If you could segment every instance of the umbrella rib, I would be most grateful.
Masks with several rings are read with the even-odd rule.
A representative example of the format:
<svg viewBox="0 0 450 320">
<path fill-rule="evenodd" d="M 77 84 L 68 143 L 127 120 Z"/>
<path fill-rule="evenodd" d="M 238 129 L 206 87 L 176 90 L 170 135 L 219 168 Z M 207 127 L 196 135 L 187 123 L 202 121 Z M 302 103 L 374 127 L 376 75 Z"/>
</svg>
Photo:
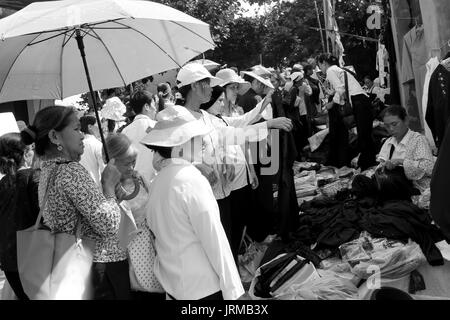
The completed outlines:
<svg viewBox="0 0 450 320">
<path fill-rule="evenodd" d="M 140 34 L 155 45 L 169 57 L 175 64 L 181 68 L 182 66 L 169 54 L 160 46 L 154 41 L 142 32 L 130 26 L 125 25 L 116 21 L 112 21 L 115 23 L 121 25 L 130 29 Z"/>
<path fill-rule="evenodd" d="M 60 59 L 60 71 L 61 69 L 60 75 L 61 93 L 61 100 L 63 100 L 64 93 L 63 84 L 63 55 L 66 42 L 66 38 L 67 34 L 64 34 L 63 43 L 61 48 Z M 72 34 L 69 38 L 70 41 Z"/>
<path fill-rule="evenodd" d="M 52 36 L 36 42 L 34 43 L 29 43 L 28 45 L 30 46 L 41 43 L 42 42 L 58 37 L 62 35 L 66 35 L 69 30 L 67 30 L 67 31 L 59 33 L 59 34 Z M 42 34 L 41 32 L 38 36 L 41 34 Z M 36 36 L 35 40 L 37 38 Z"/>
<path fill-rule="evenodd" d="M 212 43 L 207 39 L 202 36 L 196 32 L 195 32 L 192 30 L 186 27 L 181 24 L 171 20 L 168 20 L 174 24 L 179 26 L 196 35 L 207 42 L 213 45 L 213 46 L 217 46 L 213 43 Z"/>
<path fill-rule="evenodd" d="M 14 65 L 17 60 L 23 52 L 29 45 L 32 42 L 38 37 L 39 37 L 40 34 L 37 34 L 35 38 L 34 38 L 22 48 L 15 58 L 13 62 L 11 64 L 1 86 L 0 87 L 0 92 L 2 91 L 6 81 L 8 77 L 10 72 Z"/>
<path fill-rule="evenodd" d="M 98 38 L 98 39 L 102 44 L 110 57 L 115 66 L 118 73 L 121 78 L 124 85 L 125 86 L 127 85 L 119 68 L 118 68 L 117 64 L 108 48 L 104 42 L 101 38 L 94 30 L 90 29 Z"/>
<path fill-rule="evenodd" d="M 72 34 L 68 37 L 66 41 L 63 42 L 63 46 L 64 48 L 67 43 L 68 43 L 75 33 L 75 30 L 73 30 Z M 65 37 L 67 35 L 66 33 Z"/>
</svg>

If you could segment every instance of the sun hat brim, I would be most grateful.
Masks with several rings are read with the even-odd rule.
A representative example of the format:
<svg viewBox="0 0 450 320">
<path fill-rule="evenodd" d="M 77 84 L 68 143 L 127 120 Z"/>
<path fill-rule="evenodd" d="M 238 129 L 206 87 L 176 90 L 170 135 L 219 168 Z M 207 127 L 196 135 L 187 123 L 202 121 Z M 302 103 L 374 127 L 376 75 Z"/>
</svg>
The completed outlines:
<svg viewBox="0 0 450 320">
<path fill-rule="evenodd" d="M 157 122 L 155 126 L 140 142 L 141 144 L 149 146 L 172 147 L 178 146 L 182 145 L 190 140 L 195 137 L 199 136 L 203 136 L 211 132 L 214 129 L 206 125 L 205 127 L 204 121 L 197 120 L 184 123 L 178 126 L 166 126 L 167 121 L 161 121 Z"/>
<path fill-rule="evenodd" d="M 242 70 L 241 75 L 244 74 L 254 78 L 263 84 L 271 89 L 275 89 L 274 88 L 270 80 L 271 79 L 266 79 L 260 76 L 253 72 L 249 71 L 243 71 Z"/>
</svg>

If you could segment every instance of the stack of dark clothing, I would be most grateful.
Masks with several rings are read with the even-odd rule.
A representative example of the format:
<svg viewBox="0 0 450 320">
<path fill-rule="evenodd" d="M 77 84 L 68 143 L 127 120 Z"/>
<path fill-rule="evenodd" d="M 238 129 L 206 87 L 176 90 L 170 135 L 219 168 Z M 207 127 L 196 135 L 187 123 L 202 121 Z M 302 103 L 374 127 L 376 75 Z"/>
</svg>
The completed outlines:
<svg viewBox="0 0 450 320">
<path fill-rule="evenodd" d="M 359 237 L 361 231 L 366 231 L 377 237 L 407 242 L 409 238 L 419 244 L 430 265 L 434 266 L 443 265 L 444 261 L 440 251 L 434 244 L 444 239 L 441 232 L 436 226 L 432 224 L 432 220 L 428 213 L 407 200 L 393 200 L 381 201 L 366 197 L 361 199 L 349 199 L 344 201 L 332 200 L 315 200 L 305 203 L 301 206 L 300 227 L 293 236 L 297 240 L 302 242 L 306 245 L 317 243 L 315 250 L 326 249 L 334 249 Z"/>
</svg>

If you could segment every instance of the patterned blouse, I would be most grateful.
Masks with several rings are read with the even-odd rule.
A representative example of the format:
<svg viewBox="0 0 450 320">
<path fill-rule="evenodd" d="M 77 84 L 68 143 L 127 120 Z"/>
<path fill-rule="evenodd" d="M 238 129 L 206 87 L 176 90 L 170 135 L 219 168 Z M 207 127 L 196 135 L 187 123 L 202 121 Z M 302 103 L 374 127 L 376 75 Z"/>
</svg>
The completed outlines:
<svg viewBox="0 0 450 320">
<path fill-rule="evenodd" d="M 403 166 L 404 168 L 406 177 L 411 180 L 416 188 L 423 192 L 430 187 L 431 178 L 435 162 L 430 146 L 425 136 L 417 132 L 409 130 L 401 142 L 397 142 L 394 137 L 387 139 L 383 145 L 378 156 L 378 161 L 385 161 L 395 159 L 400 159 L 404 160 Z M 393 146 L 393 152 L 391 157 L 390 154 L 391 146 Z"/>
<path fill-rule="evenodd" d="M 50 186 L 47 202 L 43 215 L 45 225 L 53 231 L 75 234 L 78 219 L 81 219 L 81 234 L 96 241 L 96 248 L 94 254 L 94 262 L 114 262 L 126 260 L 127 256 L 125 251 L 118 245 L 118 232 L 121 214 L 117 203 L 112 199 L 106 199 L 99 191 L 90 175 L 82 165 L 77 162 L 69 162 L 63 159 L 54 159 L 42 162 L 42 168 L 39 187 L 39 203 L 41 208 L 50 176 L 54 171 L 55 166 L 59 165 L 54 182 L 55 187 Z"/>
</svg>

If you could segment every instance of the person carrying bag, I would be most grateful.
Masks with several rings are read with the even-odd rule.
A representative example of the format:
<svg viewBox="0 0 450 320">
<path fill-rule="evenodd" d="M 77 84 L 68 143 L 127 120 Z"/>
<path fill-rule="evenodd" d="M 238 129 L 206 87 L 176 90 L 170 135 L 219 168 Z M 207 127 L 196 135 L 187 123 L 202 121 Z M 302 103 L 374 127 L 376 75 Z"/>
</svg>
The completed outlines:
<svg viewBox="0 0 450 320">
<path fill-rule="evenodd" d="M 22 141 L 27 145 L 35 143 L 35 150 L 41 161 L 41 172 L 38 190 L 40 213 L 32 228 L 24 231 L 19 231 L 17 235 L 19 256 L 19 276 L 23 280 L 25 290 L 30 299 L 87 299 L 91 298 L 101 300 L 130 299 L 130 287 L 126 251 L 119 247 L 118 235 L 121 213 L 116 201 L 115 187 L 120 181 L 120 174 L 112 158 L 106 166 L 101 177 L 103 195 L 87 171 L 79 162 L 84 150 L 83 137 L 79 120 L 74 109 L 60 106 L 51 106 L 41 110 L 36 114 L 33 125 L 28 127 L 21 132 Z M 83 237 L 95 240 L 95 250 L 92 243 Z M 46 228 L 40 226 L 42 216 Z M 92 285 L 92 297 L 90 290 Z"/>
<path fill-rule="evenodd" d="M 41 224 L 42 215 L 47 203 L 49 189 L 53 188 L 59 165 L 56 165 L 52 172 L 38 217 L 34 226 L 17 232 L 17 246 L 18 266 L 20 277 L 24 290 L 30 299 L 35 300 L 82 300 L 89 299 L 92 293 L 92 284 L 90 278 L 90 274 L 95 246 L 95 241 L 80 236 L 81 226 L 80 218 L 78 221 L 75 235 L 62 232 L 54 233 Z"/>
</svg>

